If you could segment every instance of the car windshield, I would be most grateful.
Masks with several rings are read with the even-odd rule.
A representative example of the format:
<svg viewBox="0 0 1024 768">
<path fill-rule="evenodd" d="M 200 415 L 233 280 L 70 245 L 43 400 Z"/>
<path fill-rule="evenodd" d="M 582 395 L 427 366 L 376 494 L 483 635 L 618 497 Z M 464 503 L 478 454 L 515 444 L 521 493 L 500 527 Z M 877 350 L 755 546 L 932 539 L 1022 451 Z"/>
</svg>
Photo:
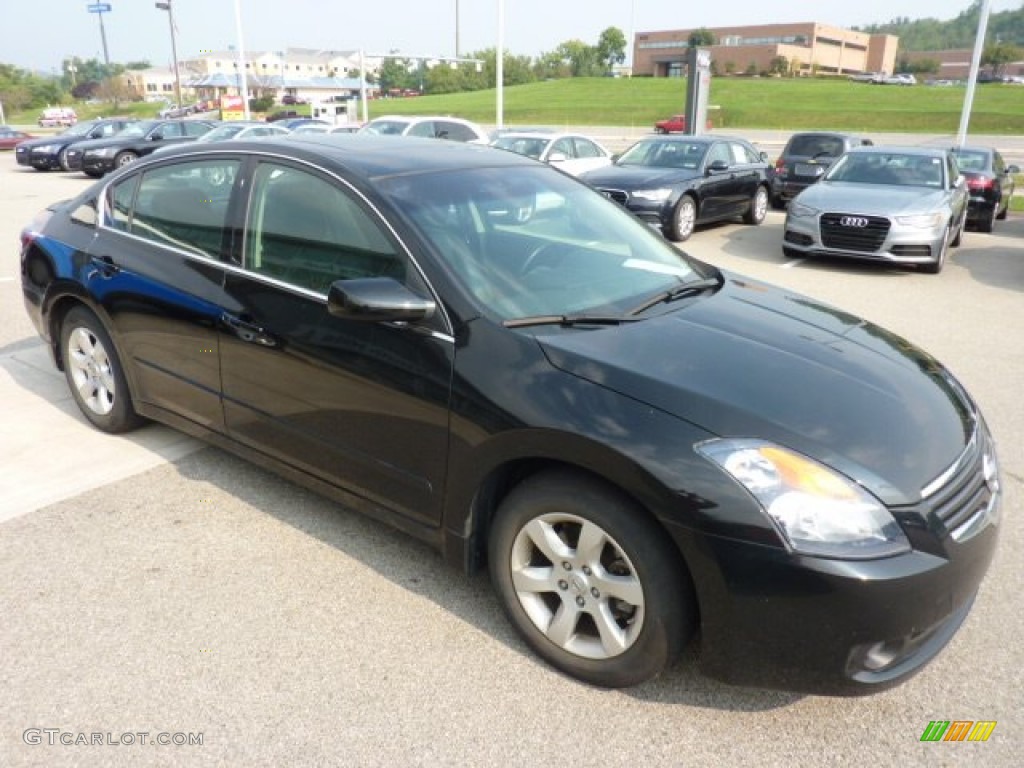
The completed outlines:
<svg viewBox="0 0 1024 768">
<path fill-rule="evenodd" d="M 493 146 L 518 153 L 535 159 L 539 159 L 547 146 L 551 139 L 545 138 L 517 136 L 512 135 L 510 136 L 501 136 L 493 142 Z"/>
<path fill-rule="evenodd" d="M 474 297 L 484 312 L 505 321 L 532 317 L 585 315 L 622 316 L 659 293 L 703 277 L 679 252 L 617 204 L 559 172 L 542 167 L 502 167 L 402 175 L 380 181 L 378 185 L 396 209 L 404 213 Z"/>
<path fill-rule="evenodd" d="M 982 171 L 987 169 L 988 165 L 988 157 L 986 152 L 960 149 L 955 149 L 953 152 L 958 164 L 959 168 L 964 171 Z"/>
<path fill-rule="evenodd" d="M 707 143 L 672 140 L 645 140 L 633 145 L 617 161 L 616 165 L 673 168 L 681 168 L 694 170 L 700 167 L 708 147 Z"/>
<path fill-rule="evenodd" d="M 209 142 L 231 139 L 247 127 L 243 125 L 222 125 L 206 133 L 196 141 Z"/>
<path fill-rule="evenodd" d="M 85 135 L 96 126 L 96 122 L 82 122 L 68 128 L 60 134 L 62 135 L 67 136 Z"/>
<path fill-rule="evenodd" d="M 151 121 L 129 123 L 123 130 L 118 133 L 118 138 L 122 138 L 141 137 L 146 135 L 158 123 Z"/>
<path fill-rule="evenodd" d="M 376 135 L 401 135 L 405 129 L 409 126 L 409 122 L 405 121 L 389 120 L 377 120 L 369 123 L 359 130 L 359 132 Z"/>
<path fill-rule="evenodd" d="M 942 156 L 893 153 L 858 153 L 852 152 L 846 154 L 834 165 L 825 177 L 825 181 L 898 186 L 918 186 L 932 188 L 941 188 L 943 184 L 943 169 L 944 161 Z"/>
</svg>

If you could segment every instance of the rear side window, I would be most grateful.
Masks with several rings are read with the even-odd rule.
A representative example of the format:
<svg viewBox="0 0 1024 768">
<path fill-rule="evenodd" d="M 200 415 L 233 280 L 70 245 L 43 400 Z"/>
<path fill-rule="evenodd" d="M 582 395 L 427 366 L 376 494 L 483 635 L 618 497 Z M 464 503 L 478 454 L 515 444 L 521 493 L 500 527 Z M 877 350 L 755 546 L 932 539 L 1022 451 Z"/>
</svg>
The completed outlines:
<svg viewBox="0 0 1024 768">
<path fill-rule="evenodd" d="M 215 159 L 180 163 L 158 167 L 130 177 L 111 187 L 107 200 L 108 226 L 154 242 L 206 257 L 219 259 L 223 253 L 226 221 L 231 189 L 240 164 L 235 160 Z"/>
<path fill-rule="evenodd" d="M 436 121 L 436 137 L 438 138 L 464 142 L 468 142 L 477 138 L 476 135 L 469 127 L 459 123 L 450 121 Z"/>
</svg>

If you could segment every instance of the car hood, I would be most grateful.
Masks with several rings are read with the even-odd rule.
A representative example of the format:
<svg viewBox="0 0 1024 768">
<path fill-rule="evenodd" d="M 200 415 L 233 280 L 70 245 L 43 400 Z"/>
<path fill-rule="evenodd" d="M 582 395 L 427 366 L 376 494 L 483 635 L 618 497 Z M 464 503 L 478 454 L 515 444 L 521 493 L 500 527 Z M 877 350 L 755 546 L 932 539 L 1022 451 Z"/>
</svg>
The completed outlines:
<svg viewBox="0 0 1024 768">
<path fill-rule="evenodd" d="M 900 215 L 937 210 L 948 204 L 948 193 L 941 190 L 933 190 L 919 186 L 894 186 L 848 182 L 837 182 L 823 181 L 803 191 L 797 198 L 799 202 L 824 211 L 837 211 L 889 217 Z"/>
<path fill-rule="evenodd" d="M 649 320 L 587 331 L 580 329 L 539 334 L 538 340 L 553 366 L 672 414 L 718 436 L 764 438 L 806 454 L 854 478 L 888 504 L 909 504 L 921 499 L 921 490 L 958 459 L 973 435 L 977 413 L 965 392 L 945 368 L 924 352 L 886 330 L 828 305 L 733 275 L 726 275 L 725 284 L 714 296 L 690 301 Z"/>
<path fill-rule="evenodd" d="M 581 174 L 580 178 L 593 186 L 612 186 L 623 189 L 650 188 L 656 186 L 670 185 L 689 181 L 702 176 L 700 171 L 689 169 L 674 169 L 644 166 L 628 166 L 613 165 Z"/>
</svg>

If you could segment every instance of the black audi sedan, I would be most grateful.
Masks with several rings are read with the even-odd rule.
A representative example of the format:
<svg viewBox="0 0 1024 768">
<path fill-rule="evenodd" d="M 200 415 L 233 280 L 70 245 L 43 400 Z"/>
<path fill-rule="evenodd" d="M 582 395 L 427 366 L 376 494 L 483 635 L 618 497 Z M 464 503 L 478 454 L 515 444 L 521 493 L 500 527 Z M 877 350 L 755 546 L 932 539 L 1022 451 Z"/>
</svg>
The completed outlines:
<svg viewBox="0 0 1024 768">
<path fill-rule="evenodd" d="M 156 148 L 192 141 L 209 131 L 216 124 L 212 121 L 172 119 L 140 121 L 132 123 L 114 136 L 77 143 L 66 152 L 67 170 L 80 170 L 90 177 L 98 178 L 111 171 L 152 153 Z"/>
<path fill-rule="evenodd" d="M 701 136 L 658 136 L 643 139 L 629 148 L 609 166 L 580 174 L 580 178 L 645 221 L 661 229 L 670 240 L 681 241 L 688 239 L 697 225 L 739 217 L 747 224 L 758 225 L 764 220 L 768 207 L 771 169 L 765 153 L 760 153 L 747 141 L 736 138 Z"/>
<path fill-rule="evenodd" d="M 1017 165 L 1008 165 L 1000 152 L 991 147 L 971 146 L 958 146 L 951 150 L 966 181 L 968 193 L 967 221 L 982 232 L 992 232 L 995 220 L 1004 220 L 1008 214 L 1010 202 L 1015 190 L 1014 175 L 1021 172 Z"/>
<path fill-rule="evenodd" d="M 69 147 L 76 143 L 90 140 L 108 138 L 117 134 L 131 123 L 135 122 L 133 118 L 108 118 L 77 123 L 59 134 L 33 139 L 18 145 L 15 149 L 16 162 L 20 165 L 29 166 L 39 171 L 60 170 L 69 171 L 67 155 Z"/>
<path fill-rule="evenodd" d="M 663 671 L 694 637 L 705 673 L 736 683 L 835 694 L 866 694 L 900 683 L 936 656 L 968 615 L 996 547 L 1001 493 L 994 444 L 979 408 L 947 368 L 908 342 L 845 311 L 688 258 L 620 207 L 571 177 L 519 155 L 464 143 L 312 134 L 175 149 L 128 166 L 73 198 L 45 209 L 22 234 L 21 276 L 25 306 L 84 416 L 100 430 L 120 434 L 152 419 L 196 435 L 433 544 L 449 562 L 470 572 L 487 566 L 501 604 L 525 642 L 554 667 L 589 683 L 612 687 L 635 685 Z"/>
</svg>

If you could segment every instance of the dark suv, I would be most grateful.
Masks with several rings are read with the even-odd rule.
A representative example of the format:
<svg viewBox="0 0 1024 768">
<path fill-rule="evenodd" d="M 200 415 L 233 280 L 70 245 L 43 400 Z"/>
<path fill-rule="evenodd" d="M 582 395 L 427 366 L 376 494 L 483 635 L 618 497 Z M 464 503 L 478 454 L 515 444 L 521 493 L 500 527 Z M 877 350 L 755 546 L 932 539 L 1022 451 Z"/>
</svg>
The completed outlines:
<svg viewBox="0 0 1024 768">
<path fill-rule="evenodd" d="M 806 132 L 793 134 L 776 162 L 771 194 L 772 207 L 781 209 L 802 190 L 819 180 L 835 159 L 853 147 L 873 144 L 872 140 L 851 134 L 827 132 Z"/>
</svg>

